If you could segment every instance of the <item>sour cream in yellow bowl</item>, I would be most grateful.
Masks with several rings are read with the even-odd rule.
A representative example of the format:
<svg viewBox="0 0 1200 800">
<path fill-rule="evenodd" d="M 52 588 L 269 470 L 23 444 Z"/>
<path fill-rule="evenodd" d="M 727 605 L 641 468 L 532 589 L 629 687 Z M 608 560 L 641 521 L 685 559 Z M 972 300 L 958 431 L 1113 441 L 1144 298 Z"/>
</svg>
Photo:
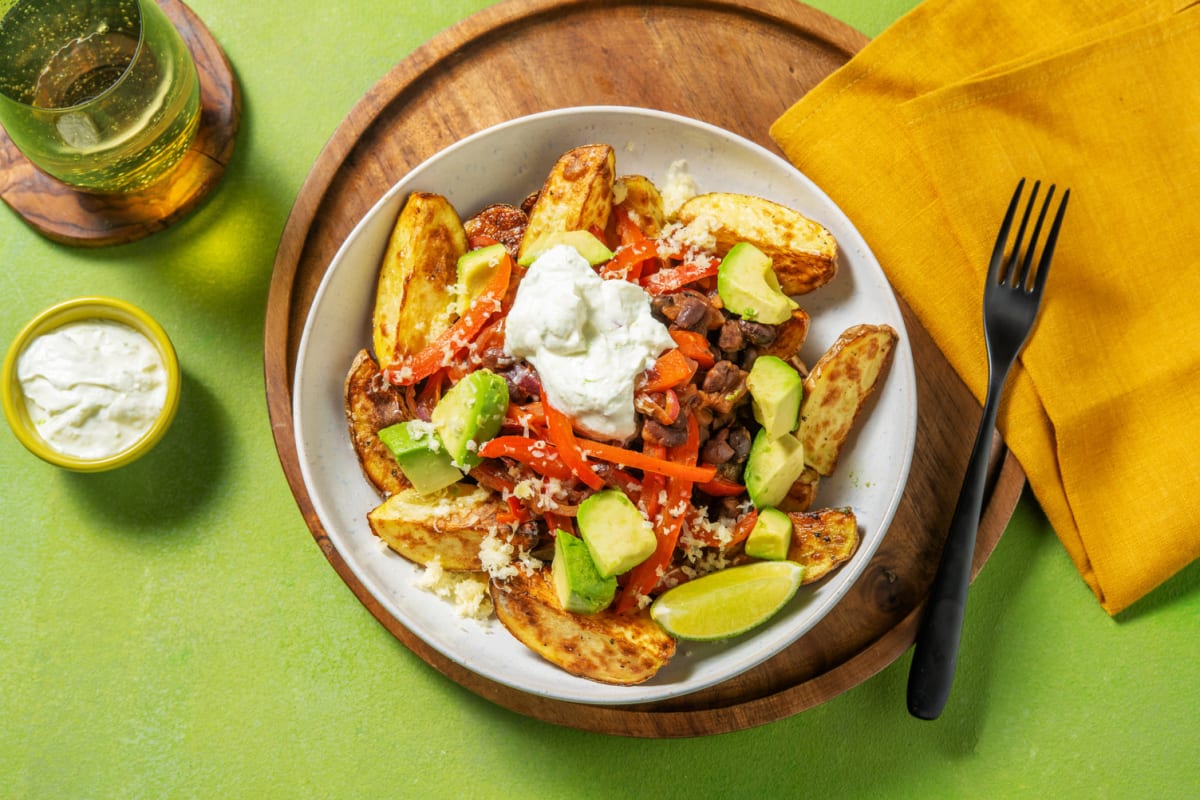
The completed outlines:
<svg viewBox="0 0 1200 800">
<path fill-rule="evenodd" d="M 26 448 L 45 461 L 70 470 L 86 472 L 109 470 L 129 463 L 151 449 L 169 428 L 177 409 L 180 391 L 180 372 L 174 347 L 163 328 L 143 310 L 124 301 L 99 297 L 86 297 L 65 301 L 42 312 L 24 327 L 8 350 L 3 367 L 2 398 L 5 415 L 16 436 Z"/>
</svg>

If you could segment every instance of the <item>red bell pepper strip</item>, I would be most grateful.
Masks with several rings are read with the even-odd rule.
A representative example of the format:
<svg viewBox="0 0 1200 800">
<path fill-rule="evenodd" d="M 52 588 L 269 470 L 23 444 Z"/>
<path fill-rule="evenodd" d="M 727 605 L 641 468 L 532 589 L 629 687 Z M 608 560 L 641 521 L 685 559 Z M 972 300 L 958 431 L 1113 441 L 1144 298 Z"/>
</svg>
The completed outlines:
<svg viewBox="0 0 1200 800">
<path fill-rule="evenodd" d="M 517 524 L 530 521 L 532 519 L 532 515 L 515 496 L 510 496 L 505 499 L 508 506 L 508 511 L 500 511 L 496 513 L 496 521 L 503 524 Z"/>
<path fill-rule="evenodd" d="M 637 282 L 641 275 L 643 263 L 657 256 L 656 243 L 652 240 L 644 238 L 635 242 L 619 246 L 612 259 L 601 268 L 601 275 L 606 278 L 623 278 L 632 282 Z"/>
<path fill-rule="evenodd" d="M 510 404 L 506 412 L 504 423 L 506 427 L 521 429 L 527 431 L 531 429 L 543 430 L 547 427 L 547 422 L 544 409 L 540 401 L 536 401 L 524 405 Z"/>
<path fill-rule="evenodd" d="M 543 476 L 563 480 L 571 478 L 573 473 L 563 460 L 555 447 L 539 439 L 520 436 L 499 436 L 488 441 L 479 448 L 478 455 L 484 458 L 494 458 L 507 457 L 524 464 Z"/>
<path fill-rule="evenodd" d="M 421 388 L 416 397 L 416 408 L 419 418 L 428 420 L 432 411 L 441 398 L 448 375 L 446 369 L 439 369 L 433 373 Z"/>
<path fill-rule="evenodd" d="M 657 537 L 656 550 L 650 557 L 632 569 L 615 607 L 617 613 L 627 613 L 640 607 L 640 598 L 651 593 L 670 563 L 679 539 L 692 491 L 692 481 L 678 476 L 672 476 L 667 479 L 666 504 L 654 518 L 654 526 Z M 674 448 L 668 448 L 668 458 L 686 465 L 695 465 L 698 456 L 699 442 L 698 425 L 694 415 L 687 415 L 688 435 L 684 444 Z"/>
<path fill-rule="evenodd" d="M 610 467 L 605 475 L 606 481 L 621 491 L 636 504 L 648 489 L 645 479 L 640 480 L 629 473 L 616 467 Z"/>
<path fill-rule="evenodd" d="M 686 262 L 670 269 L 663 269 L 642 279 L 642 286 L 649 294 L 656 295 L 666 294 L 677 291 L 690 283 L 716 275 L 721 261 L 711 258 L 701 258 L 696 260 Z"/>
<path fill-rule="evenodd" d="M 473 234 L 468 237 L 468 250 L 475 250 L 501 243 L 496 239 L 485 234 Z"/>
<path fill-rule="evenodd" d="M 559 457 L 577 478 L 591 489 L 598 491 L 604 487 L 604 481 L 586 461 L 580 441 L 576 439 L 570 419 L 564 414 L 556 409 L 543 397 L 542 405 L 548 424 L 548 431 L 550 439 L 557 449 Z"/>
<path fill-rule="evenodd" d="M 512 269 L 512 259 L 506 253 L 499 261 L 483 290 L 463 315 L 429 345 L 418 353 L 402 356 L 384 370 L 385 378 L 395 385 L 411 385 L 427 377 L 440 368 L 448 365 L 456 354 L 481 330 L 486 322 L 500 309 L 509 285 Z"/>
<path fill-rule="evenodd" d="M 588 456 L 642 471 L 693 482 L 704 482 L 712 480 L 716 473 L 716 466 L 696 466 L 695 458 L 686 463 L 669 454 L 666 458 L 658 458 L 642 453 L 624 448 L 583 439 L 578 441 L 579 448 Z"/>
<path fill-rule="evenodd" d="M 702 334 L 694 331 L 682 329 L 675 329 L 668 332 L 683 355 L 697 362 L 699 366 L 706 369 L 711 367 L 716 363 L 707 338 Z"/>
<path fill-rule="evenodd" d="M 672 348 L 661 355 L 639 380 L 637 387 L 638 392 L 661 392 L 688 382 L 696 372 L 697 367 L 696 363 L 688 360 L 678 348 Z"/>
<path fill-rule="evenodd" d="M 718 476 L 710 481 L 697 483 L 695 488 L 713 497 L 721 497 L 738 496 L 746 491 L 745 486 L 739 483 Z"/>
<path fill-rule="evenodd" d="M 666 476 L 654 472 L 644 471 L 642 483 L 641 506 L 648 519 L 654 520 L 658 515 L 667 481 Z M 643 453 L 646 457 L 665 461 L 667 457 L 667 449 L 662 445 L 655 443 L 643 443 Z"/>
</svg>

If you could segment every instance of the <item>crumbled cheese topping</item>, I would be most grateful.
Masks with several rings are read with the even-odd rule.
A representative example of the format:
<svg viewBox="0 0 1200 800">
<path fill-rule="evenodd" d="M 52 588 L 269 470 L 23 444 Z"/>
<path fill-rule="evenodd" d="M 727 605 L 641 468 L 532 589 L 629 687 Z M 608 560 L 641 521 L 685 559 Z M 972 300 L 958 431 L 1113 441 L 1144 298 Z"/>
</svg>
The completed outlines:
<svg viewBox="0 0 1200 800">
<path fill-rule="evenodd" d="M 518 574 L 518 570 L 514 563 L 514 558 L 516 550 L 512 543 L 491 532 L 482 541 L 479 552 L 480 560 L 485 572 L 492 578 L 499 580 L 506 580 Z"/>
<path fill-rule="evenodd" d="M 416 578 L 416 586 L 452 603 L 456 614 L 463 618 L 479 620 L 485 620 L 492 614 L 493 608 L 488 591 L 487 577 L 479 573 L 446 571 L 435 557 Z"/>
<path fill-rule="evenodd" d="M 668 169 L 666 182 L 661 190 L 664 210 L 668 218 L 673 218 L 684 203 L 699 192 L 698 186 L 695 180 L 688 170 L 687 160 L 681 159 L 673 162 Z"/>
</svg>

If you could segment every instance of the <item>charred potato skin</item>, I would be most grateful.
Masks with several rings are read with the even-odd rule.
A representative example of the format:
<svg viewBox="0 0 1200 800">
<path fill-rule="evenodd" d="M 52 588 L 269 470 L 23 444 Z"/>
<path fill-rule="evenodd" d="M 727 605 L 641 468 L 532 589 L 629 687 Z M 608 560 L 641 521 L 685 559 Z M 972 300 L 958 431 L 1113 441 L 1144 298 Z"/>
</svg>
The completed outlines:
<svg viewBox="0 0 1200 800">
<path fill-rule="evenodd" d="M 367 479 L 384 498 L 411 486 L 389 449 L 379 440 L 378 431 L 393 424 L 413 418 L 414 414 L 407 401 L 403 390 L 389 383 L 383 376 L 378 364 L 364 348 L 356 356 L 344 382 L 344 404 L 351 442 L 362 470 Z"/>
<path fill-rule="evenodd" d="M 574 614 L 561 608 L 551 581 L 549 568 L 530 573 L 522 573 L 505 581 L 491 580 L 490 593 L 497 617 L 512 635 L 540 656 L 571 674 L 605 684 L 632 685 L 644 682 L 654 676 L 674 655 L 676 643 L 644 610 L 632 615 L 619 615 L 610 610 L 591 615 Z"/>
<path fill-rule="evenodd" d="M 373 346 L 378 363 L 385 368 L 389 367 L 401 356 L 417 353 L 427 346 L 453 322 L 454 288 L 457 282 L 457 260 L 467 249 L 467 236 L 456 211 L 446 198 L 435 194 L 414 191 L 407 199 L 394 225 L 380 270 L 373 316 Z"/>
<path fill-rule="evenodd" d="M 805 343 L 810 326 L 810 315 L 803 309 L 798 308 L 793 310 L 789 319 L 777 326 L 776 337 L 770 344 L 760 348 L 760 354 L 777 356 L 785 361 L 791 361 L 798 358 L 798 353 Z"/>
<path fill-rule="evenodd" d="M 853 512 L 846 508 L 831 508 L 808 512 L 788 512 L 793 525 L 793 534 L 787 558 L 804 566 L 802 585 L 813 583 L 823 578 L 838 566 L 851 558 L 856 550 L 859 540 L 857 520 Z"/>
<path fill-rule="evenodd" d="M 806 466 L 800 477 L 793 484 L 789 489 L 785 497 L 778 506 L 779 510 L 786 512 L 806 512 L 813 506 L 820 485 L 820 475 L 812 467 Z"/>
<path fill-rule="evenodd" d="M 528 223 L 528 215 L 521 208 L 508 204 L 493 204 L 486 207 L 463 224 L 467 237 L 486 237 L 504 245 L 507 252 L 515 260 L 518 256 Z"/>
<path fill-rule="evenodd" d="M 569 150 L 555 164 L 530 209 L 528 223 L 522 243 L 520 255 L 547 233 L 577 230 L 606 230 L 613 207 L 613 189 L 615 177 L 615 153 L 610 145 L 586 145 Z"/>
<path fill-rule="evenodd" d="M 396 552 L 410 561 L 426 566 L 436 560 L 444 569 L 454 571 L 483 571 L 479 548 L 489 533 L 499 529 L 495 515 L 507 506 L 495 494 L 481 487 L 458 484 L 434 495 L 423 496 L 410 489 L 398 492 L 368 513 L 367 518 L 372 532 Z"/>
<path fill-rule="evenodd" d="M 863 406 L 890 365 L 899 334 L 888 325 L 856 325 L 844 331 L 833 345 L 813 366 L 804 382 L 804 395 L 797 434 L 804 444 L 806 463 L 822 475 L 828 476 L 834 471 L 842 449 Z"/>
<path fill-rule="evenodd" d="M 738 242 L 750 242 L 770 257 L 783 292 L 788 295 L 805 294 L 825 285 L 833 279 L 837 271 L 837 244 L 831 232 L 818 223 L 791 209 L 763 198 L 733 193 L 714 192 L 697 195 L 683 204 L 678 213 L 679 221 L 688 226 L 703 225 L 715 238 L 717 255 L 722 257 Z"/>
</svg>

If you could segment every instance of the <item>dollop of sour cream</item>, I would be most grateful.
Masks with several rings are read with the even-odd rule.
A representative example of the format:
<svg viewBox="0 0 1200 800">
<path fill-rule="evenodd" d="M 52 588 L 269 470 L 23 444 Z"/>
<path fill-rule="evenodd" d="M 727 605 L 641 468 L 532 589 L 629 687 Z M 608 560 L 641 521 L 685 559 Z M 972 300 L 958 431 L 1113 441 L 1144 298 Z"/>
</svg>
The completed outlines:
<svg viewBox="0 0 1200 800">
<path fill-rule="evenodd" d="M 66 455 L 88 459 L 104 458 L 125 450 L 149 430 L 165 405 L 168 381 L 162 355 L 148 338 L 128 325 L 108 320 L 86 320 L 66 324 L 35 338 L 18 357 L 17 372 L 29 416 L 47 445 Z"/>
<path fill-rule="evenodd" d="M 652 317 L 649 297 L 640 287 L 623 280 L 604 280 L 573 247 L 558 244 L 537 258 L 523 277 L 506 323 L 506 350 L 511 357 L 527 359 L 537 370 L 547 399 L 556 408 L 572 418 L 580 429 L 599 438 L 623 440 L 636 434 L 634 392 L 636 378 L 674 343 L 666 327 Z"/>
</svg>

